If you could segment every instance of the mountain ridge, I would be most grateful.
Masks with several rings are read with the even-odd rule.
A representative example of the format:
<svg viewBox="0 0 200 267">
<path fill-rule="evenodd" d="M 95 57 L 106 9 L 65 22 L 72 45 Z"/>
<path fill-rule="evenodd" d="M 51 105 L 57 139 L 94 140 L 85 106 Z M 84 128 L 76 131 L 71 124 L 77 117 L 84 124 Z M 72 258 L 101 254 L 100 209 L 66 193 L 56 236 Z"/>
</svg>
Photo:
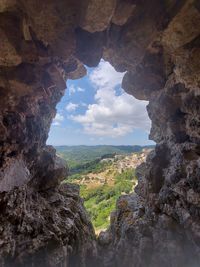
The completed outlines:
<svg viewBox="0 0 200 267">
<path fill-rule="evenodd" d="M 98 160 L 102 157 L 108 154 L 110 157 L 111 153 L 112 155 L 121 154 L 128 154 L 138 152 L 140 152 L 144 149 L 154 148 L 154 146 L 152 145 L 145 146 L 133 145 L 134 146 L 128 145 L 129 146 L 124 145 L 120 145 L 116 146 L 112 145 L 100 145 L 92 146 L 80 145 L 82 146 L 76 145 L 78 146 L 54 146 L 57 152 L 58 156 L 59 156 L 66 160 L 68 165 L 70 169 L 75 168 L 78 166 L 86 164 L 92 161 Z"/>
</svg>

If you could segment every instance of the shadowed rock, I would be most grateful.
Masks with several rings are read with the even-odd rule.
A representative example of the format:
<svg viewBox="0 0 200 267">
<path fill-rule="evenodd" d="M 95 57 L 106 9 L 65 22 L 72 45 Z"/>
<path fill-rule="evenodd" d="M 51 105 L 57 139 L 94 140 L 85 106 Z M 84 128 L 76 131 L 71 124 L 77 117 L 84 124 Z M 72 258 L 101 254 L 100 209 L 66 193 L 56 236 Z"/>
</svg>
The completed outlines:
<svg viewBox="0 0 200 267">
<path fill-rule="evenodd" d="M 122 0 L 103 1 L 99 0 L 76 1 L 76 0 L 45 1 L 31 0 L 1 0 L 0 5 L 0 207 L 1 212 L 0 225 L 0 266 L 5 267 L 39 266 L 88 267 L 92 266 L 111 267 L 125 266 L 130 267 L 196 267 L 200 266 L 200 115 L 200 12 L 199 1 L 194 0 L 166 1 L 154 0 L 150 1 Z M 150 138 L 157 142 L 156 150 L 149 155 L 147 162 L 137 170 L 138 184 L 134 193 L 128 196 L 123 196 L 117 201 L 116 209 L 111 216 L 111 224 L 108 230 L 100 235 L 96 243 L 93 229 L 79 195 L 78 188 L 73 185 L 59 185 L 67 175 L 66 164 L 57 157 L 54 149 L 46 146 L 46 142 L 51 123 L 56 113 L 56 106 L 65 92 L 66 79 L 78 79 L 86 74 L 85 64 L 92 67 L 97 66 L 101 58 L 109 61 L 118 71 L 126 72 L 122 85 L 125 91 L 139 99 L 149 101 L 148 113 L 152 122 Z"/>
</svg>

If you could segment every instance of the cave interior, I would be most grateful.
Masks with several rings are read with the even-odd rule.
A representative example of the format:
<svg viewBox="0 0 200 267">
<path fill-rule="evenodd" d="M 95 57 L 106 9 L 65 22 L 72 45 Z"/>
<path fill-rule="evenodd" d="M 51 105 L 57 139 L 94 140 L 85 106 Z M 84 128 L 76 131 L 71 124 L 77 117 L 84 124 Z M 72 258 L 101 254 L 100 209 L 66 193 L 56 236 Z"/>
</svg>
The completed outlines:
<svg viewBox="0 0 200 267">
<path fill-rule="evenodd" d="M 19 0 L 0 0 L 0 169 L 0 267 L 94 267 L 200 267 L 200 4 L 199 0 L 89 0 L 85 1 L 71 0 Z M 82 202 L 77 186 L 61 183 L 68 173 L 65 163 L 57 157 L 54 148 L 45 144 L 52 121 L 56 114 L 56 106 L 65 92 L 67 79 L 78 79 L 87 74 L 85 66 L 96 67 L 102 58 L 109 62 L 118 72 L 126 72 L 122 82 L 122 88 L 128 93 L 140 100 L 149 100 L 148 113 L 152 123 L 150 138 L 156 142 L 155 150 L 149 156 L 146 163 L 137 168 L 138 183 L 134 194 L 121 197 L 117 202 L 116 209 L 112 214 L 109 230 L 101 233 L 97 239 Z"/>
</svg>

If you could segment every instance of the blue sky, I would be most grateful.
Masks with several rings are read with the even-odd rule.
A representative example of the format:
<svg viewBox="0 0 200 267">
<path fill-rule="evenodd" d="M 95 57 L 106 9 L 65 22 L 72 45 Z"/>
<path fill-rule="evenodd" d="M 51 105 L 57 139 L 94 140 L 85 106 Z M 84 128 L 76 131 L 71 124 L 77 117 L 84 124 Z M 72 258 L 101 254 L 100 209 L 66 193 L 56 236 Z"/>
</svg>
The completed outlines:
<svg viewBox="0 0 200 267">
<path fill-rule="evenodd" d="M 123 145 L 141 145 L 154 144 L 148 138 L 151 123 L 146 112 L 146 105 L 149 103 L 145 101 L 140 101 L 125 93 L 120 86 L 124 73 L 117 73 L 109 63 L 102 60 L 97 68 L 87 68 L 87 75 L 81 79 L 67 81 L 67 89 L 61 101 L 57 106 L 57 113 L 51 127 L 47 143 L 53 145 L 96 145 L 100 144 Z"/>
</svg>

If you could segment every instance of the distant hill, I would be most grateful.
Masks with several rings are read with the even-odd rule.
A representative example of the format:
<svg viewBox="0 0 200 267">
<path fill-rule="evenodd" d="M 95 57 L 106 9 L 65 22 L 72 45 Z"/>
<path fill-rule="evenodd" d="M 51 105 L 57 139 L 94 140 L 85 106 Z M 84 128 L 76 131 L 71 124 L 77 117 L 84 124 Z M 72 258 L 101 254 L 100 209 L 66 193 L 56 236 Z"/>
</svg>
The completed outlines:
<svg viewBox="0 0 200 267">
<path fill-rule="evenodd" d="M 70 169 L 73 169 L 88 163 L 102 158 L 106 156 L 107 155 L 124 154 L 128 154 L 142 151 L 142 149 L 147 148 L 152 148 L 155 146 L 143 146 L 133 145 L 135 146 L 127 145 L 129 146 L 122 145 L 118 146 L 106 145 L 88 146 L 83 145 L 79 146 L 55 146 L 56 150 L 57 150 L 57 154 L 66 160 Z"/>
</svg>

